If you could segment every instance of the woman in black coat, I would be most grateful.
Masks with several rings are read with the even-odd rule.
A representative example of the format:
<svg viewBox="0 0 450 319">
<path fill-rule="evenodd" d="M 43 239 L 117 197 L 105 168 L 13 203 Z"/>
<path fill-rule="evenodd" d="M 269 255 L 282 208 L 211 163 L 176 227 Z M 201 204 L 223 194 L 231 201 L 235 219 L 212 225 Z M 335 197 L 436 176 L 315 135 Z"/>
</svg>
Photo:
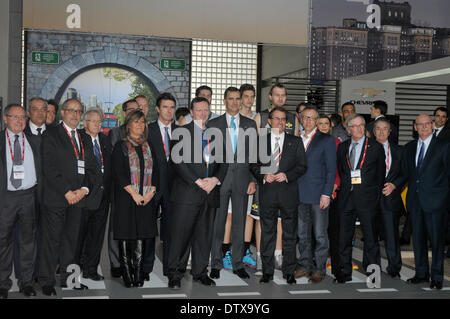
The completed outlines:
<svg viewBox="0 0 450 319">
<path fill-rule="evenodd" d="M 135 110 L 127 115 L 124 125 L 124 138 L 115 145 L 112 156 L 112 173 L 114 181 L 115 212 L 113 229 L 114 239 L 119 241 L 119 255 L 124 283 L 126 287 L 136 286 L 141 287 L 144 281 L 143 264 L 144 240 L 154 238 L 157 233 L 157 225 L 156 193 L 156 184 L 159 179 L 156 161 L 152 160 L 151 150 L 147 142 L 148 131 L 144 113 L 139 110 Z"/>
</svg>

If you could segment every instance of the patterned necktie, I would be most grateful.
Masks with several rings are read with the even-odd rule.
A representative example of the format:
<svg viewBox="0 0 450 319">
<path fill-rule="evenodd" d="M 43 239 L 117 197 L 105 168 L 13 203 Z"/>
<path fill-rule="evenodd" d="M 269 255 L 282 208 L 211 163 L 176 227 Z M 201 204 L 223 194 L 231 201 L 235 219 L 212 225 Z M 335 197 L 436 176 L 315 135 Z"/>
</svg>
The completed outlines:
<svg viewBox="0 0 450 319">
<path fill-rule="evenodd" d="M 16 165 L 22 165 L 22 158 L 21 149 L 19 141 L 19 135 L 15 135 L 14 148 L 14 157 L 13 166 Z M 12 185 L 17 189 L 22 185 L 22 180 L 20 179 L 15 179 L 14 176 L 14 169 L 12 169 L 10 179 Z"/>
<path fill-rule="evenodd" d="M 355 168 L 355 161 L 356 151 L 356 147 L 358 143 L 354 142 L 353 141 L 352 146 L 350 153 L 350 161 L 352 168 L 350 169 L 354 170 Z"/>
<path fill-rule="evenodd" d="M 164 141 L 166 153 L 166 159 L 168 160 L 170 157 L 170 138 L 168 130 L 168 126 L 167 128 L 165 125 L 164 130 L 165 128 Z"/>
<path fill-rule="evenodd" d="M 230 131 L 231 135 L 231 139 L 233 148 L 233 152 L 234 154 L 236 153 L 237 143 L 237 138 L 236 129 L 237 129 L 235 121 L 235 117 L 234 116 L 231 118 L 231 122 L 230 126 L 231 130 Z"/>
<path fill-rule="evenodd" d="M 279 143 L 280 137 L 275 137 L 275 146 L 273 154 L 273 159 L 275 162 L 277 170 L 278 172 L 280 157 L 280 145 Z"/>
<path fill-rule="evenodd" d="M 424 148 L 425 150 L 424 144 L 426 143 L 422 142 L 421 146 L 418 159 L 417 164 L 417 171 L 419 171 L 421 167 L 423 161 L 424 155 Z"/>
<path fill-rule="evenodd" d="M 42 132 L 42 128 L 38 128 L 36 129 L 38 133 L 37 135 L 40 136 L 42 135 L 41 130 Z"/>
<path fill-rule="evenodd" d="M 72 140 L 74 144 L 77 151 L 78 157 L 79 158 L 81 154 L 80 155 L 80 150 L 78 144 L 75 134 L 75 130 L 72 130 L 71 133 Z"/>
<path fill-rule="evenodd" d="M 102 167 L 102 161 L 101 157 L 100 148 L 98 143 L 96 139 L 94 141 L 94 153 L 97 159 L 98 164 L 101 169 Z"/>
</svg>

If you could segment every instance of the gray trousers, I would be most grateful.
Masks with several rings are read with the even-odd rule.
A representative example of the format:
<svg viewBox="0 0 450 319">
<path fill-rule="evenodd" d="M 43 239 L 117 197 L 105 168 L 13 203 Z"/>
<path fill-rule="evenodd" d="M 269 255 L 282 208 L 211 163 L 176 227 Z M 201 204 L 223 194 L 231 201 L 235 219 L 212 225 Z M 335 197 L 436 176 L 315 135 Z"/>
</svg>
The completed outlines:
<svg viewBox="0 0 450 319">
<path fill-rule="evenodd" d="M 20 250 L 19 255 L 20 270 L 15 270 L 19 272 L 16 276 L 19 280 L 18 284 L 20 288 L 31 285 L 34 268 L 35 252 L 36 219 L 35 204 L 35 188 L 34 189 L 11 192 L 7 192 L 5 196 L 2 200 L 0 211 L 0 288 L 9 290 L 13 284 L 10 278 L 12 273 L 13 255 L 13 242 L 14 238 L 13 233 L 16 225 L 19 225 L 17 238 L 19 242 L 18 246 Z"/>
<path fill-rule="evenodd" d="M 320 205 L 306 204 L 300 203 L 298 207 L 298 232 L 299 242 L 298 247 L 300 255 L 299 262 L 299 266 L 302 271 L 317 273 L 324 275 L 326 274 L 326 264 L 328 256 L 328 252 L 329 246 L 327 229 L 328 229 L 328 207 L 324 210 L 320 209 Z M 314 233 L 315 242 L 314 253 L 315 264 L 314 265 L 313 260 L 312 233 Z"/>
</svg>

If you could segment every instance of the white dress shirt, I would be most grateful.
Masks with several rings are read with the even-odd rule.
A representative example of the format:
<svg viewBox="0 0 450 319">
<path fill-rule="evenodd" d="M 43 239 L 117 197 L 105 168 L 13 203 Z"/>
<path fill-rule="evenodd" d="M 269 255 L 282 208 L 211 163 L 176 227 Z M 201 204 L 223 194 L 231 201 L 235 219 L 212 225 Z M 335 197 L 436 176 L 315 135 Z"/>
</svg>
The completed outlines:
<svg viewBox="0 0 450 319">
<path fill-rule="evenodd" d="M 234 116 L 235 118 L 235 122 L 234 120 L 236 127 L 236 137 L 238 137 L 239 132 L 240 114 L 238 113 Z M 232 115 L 225 113 L 227 122 L 227 127 L 231 129 L 231 125 Z M 231 138 L 231 134 L 230 132 L 230 136 Z"/>
<path fill-rule="evenodd" d="M 165 127 L 168 127 L 168 130 L 169 138 L 171 138 L 171 124 L 170 122 L 168 126 L 164 125 L 158 118 L 157 122 L 159 126 L 163 142 L 164 142 L 165 131 Z"/>
<path fill-rule="evenodd" d="M 40 127 L 39 127 L 36 125 L 30 120 L 29 122 L 29 126 L 31 131 L 33 135 L 39 135 L 37 129 L 40 128 L 41 128 L 41 134 L 43 134 L 46 129 L 46 125 L 45 123 Z"/>
<path fill-rule="evenodd" d="M 312 136 L 316 133 L 317 129 L 317 127 L 312 131 L 305 137 L 305 130 L 301 136 L 303 143 L 305 151 L 307 150 L 308 143 L 311 141 Z"/>
<path fill-rule="evenodd" d="M 382 144 L 385 152 L 386 171 L 386 173 L 385 177 L 387 177 L 388 174 L 390 169 L 392 166 L 392 154 L 389 143 L 387 140 L 386 142 Z"/>
<path fill-rule="evenodd" d="M 76 142 L 81 153 L 82 148 L 81 150 L 81 145 L 80 143 L 78 133 L 76 128 L 75 131 L 75 136 Z M 63 122 L 62 121 L 63 125 L 67 131 L 70 138 L 72 138 L 72 134 L 71 133 L 73 129 L 68 126 Z M 75 144 L 75 141 L 73 141 L 74 142 Z"/>
<path fill-rule="evenodd" d="M 417 164 L 420 152 L 420 149 L 422 145 L 423 142 L 425 147 L 424 151 L 423 158 L 425 158 L 427 150 L 433 136 L 433 134 L 432 134 L 424 141 L 422 141 L 419 136 L 416 150 L 416 154 L 415 161 L 417 167 Z"/>
</svg>

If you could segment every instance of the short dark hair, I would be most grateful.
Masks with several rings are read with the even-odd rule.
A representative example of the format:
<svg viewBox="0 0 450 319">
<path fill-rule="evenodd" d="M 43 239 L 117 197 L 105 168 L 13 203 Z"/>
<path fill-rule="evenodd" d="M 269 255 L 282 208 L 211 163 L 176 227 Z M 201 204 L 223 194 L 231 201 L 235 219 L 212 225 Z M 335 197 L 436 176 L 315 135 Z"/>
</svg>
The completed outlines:
<svg viewBox="0 0 450 319">
<path fill-rule="evenodd" d="M 239 90 L 241 94 L 241 97 L 244 91 L 249 91 L 249 90 L 254 92 L 255 94 L 256 92 L 255 87 L 251 84 L 245 83 L 247 84 L 242 84 L 239 89 Z"/>
<path fill-rule="evenodd" d="M 283 112 L 286 116 L 287 118 L 287 114 L 288 114 L 286 110 L 282 107 L 275 107 L 270 111 L 269 115 L 269 119 L 272 119 L 273 114 L 275 111 L 279 111 Z"/>
<path fill-rule="evenodd" d="M 308 107 L 309 105 L 305 102 L 301 102 L 297 105 L 296 110 L 297 114 L 298 113 L 301 106 L 303 106 Z"/>
<path fill-rule="evenodd" d="M 312 110 L 316 112 L 318 116 L 319 114 L 319 113 L 316 107 L 312 106 L 306 106 L 304 110 L 302 111 L 311 110 Z"/>
<path fill-rule="evenodd" d="M 193 110 L 195 104 L 202 102 L 206 102 L 208 105 L 209 106 L 210 104 L 208 100 L 206 98 L 202 97 L 197 97 L 193 98 L 190 104 L 190 110 Z"/>
<path fill-rule="evenodd" d="M 239 93 L 241 97 L 241 93 L 239 89 L 235 87 L 231 86 L 227 88 L 224 93 L 224 99 L 226 99 L 229 92 L 239 92 Z"/>
<path fill-rule="evenodd" d="M 330 115 L 330 118 L 329 116 L 332 126 L 336 126 L 340 124 L 342 122 L 342 118 L 338 113 L 334 113 Z"/>
<path fill-rule="evenodd" d="M 130 122 L 144 118 L 144 122 L 147 123 L 147 121 L 145 115 L 141 110 L 137 109 L 138 110 L 133 110 L 132 112 L 128 113 L 125 119 L 123 127 L 123 140 L 127 141 L 127 137 L 129 133 L 128 128 Z M 148 127 L 149 126 L 145 125 L 144 134 L 144 139 L 147 140 L 148 136 Z"/>
<path fill-rule="evenodd" d="M 437 112 L 438 111 L 445 112 L 447 117 L 448 117 L 448 109 L 445 107 L 439 107 L 435 109 L 433 113 L 433 116 L 435 116 Z"/>
<path fill-rule="evenodd" d="M 156 106 L 159 107 L 161 106 L 161 101 L 166 100 L 170 100 L 174 102 L 176 106 L 176 101 L 174 96 L 170 93 L 168 92 L 164 92 L 159 95 L 156 100 Z"/>
<path fill-rule="evenodd" d="M 131 99 L 126 101 L 122 104 L 122 111 L 125 112 L 126 112 L 128 103 L 134 102 L 138 104 L 136 100 L 135 99 Z"/>
<path fill-rule="evenodd" d="M 34 96 L 36 97 L 31 97 L 33 98 L 29 99 L 28 106 L 30 106 L 33 101 L 40 101 L 44 102 L 46 107 L 48 106 L 48 104 L 47 100 L 46 100 L 43 98 L 38 96 Z"/>
<path fill-rule="evenodd" d="M 331 128 L 331 121 L 330 117 L 329 117 L 325 114 L 322 113 L 318 115 L 318 119 L 327 119 L 329 121 L 330 125 Z"/>
<path fill-rule="evenodd" d="M 65 110 L 67 106 L 68 103 L 74 101 L 78 102 L 83 109 L 83 105 L 82 104 L 78 99 L 74 98 L 69 98 L 71 99 L 68 99 L 65 101 L 64 102 L 62 105 L 62 110 Z"/>
<path fill-rule="evenodd" d="M 177 109 L 176 109 L 175 113 L 175 117 L 177 121 L 178 121 L 181 116 L 185 116 L 189 114 L 190 113 L 188 108 L 186 107 L 181 107 Z"/>
<path fill-rule="evenodd" d="M 341 112 L 346 105 L 351 105 L 356 112 L 356 110 L 355 106 L 352 102 L 348 101 L 344 103 L 343 103 L 341 107 Z"/>
<path fill-rule="evenodd" d="M 48 101 L 47 99 L 47 104 L 49 105 L 53 105 L 55 109 L 55 114 L 57 114 L 59 107 L 58 103 L 54 100 L 53 99 L 49 99 Z"/>
<path fill-rule="evenodd" d="M 195 92 L 195 96 L 198 97 L 198 94 L 199 96 L 201 90 L 209 90 L 211 92 L 211 96 L 213 93 L 212 88 L 206 85 L 201 85 L 203 86 L 198 87 Z"/>
<path fill-rule="evenodd" d="M 277 82 L 278 83 L 273 84 L 270 90 L 269 95 L 272 95 L 272 92 L 275 87 L 284 89 L 286 93 L 287 96 L 287 91 L 286 87 L 282 84 Z"/>
<path fill-rule="evenodd" d="M 390 131 L 391 129 L 391 124 L 389 120 L 385 117 L 382 117 L 378 119 L 374 122 L 373 130 L 375 130 L 375 128 L 377 124 L 377 123 L 382 122 L 384 122 L 388 124 Z"/>
<path fill-rule="evenodd" d="M 382 100 L 377 100 L 373 102 L 373 106 L 374 108 L 379 110 L 382 115 L 386 115 L 387 114 L 388 106 L 386 102 Z"/>
</svg>

